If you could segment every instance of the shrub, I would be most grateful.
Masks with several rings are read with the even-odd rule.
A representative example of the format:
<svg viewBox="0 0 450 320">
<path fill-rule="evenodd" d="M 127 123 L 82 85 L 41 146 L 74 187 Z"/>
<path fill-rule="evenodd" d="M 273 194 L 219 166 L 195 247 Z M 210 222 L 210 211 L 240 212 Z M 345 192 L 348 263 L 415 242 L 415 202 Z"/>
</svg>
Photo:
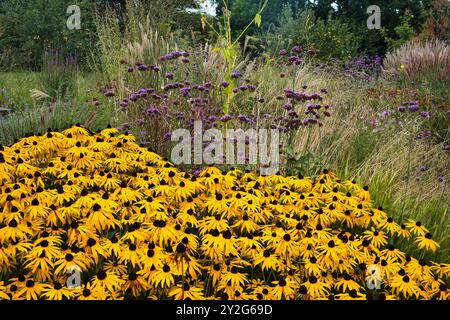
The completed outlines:
<svg viewBox="0 0 450 320">
<path fill-rule="evenodd" d="M 359 54 L 361 36 L 355 31 L 353 26 L 342 19 L 330 16 L 325 20 L 316 17 L 314 11 L 310 9 L 300 10 L 294 12 L 289 5 L 285 5 L 283 10 L 275 27 L 262 34 L 263 42 L 263 47 L 267 47 L 270 51 L 275 52 L 284 46 L 288 46 L 293 43 L 301 45 L 308 48 L 317 48 L 317 53 L 316 57 L 325 60 L 332 58 L 346 59 Z"/>
<path fill-rule="evenodd" d="M 388 49 L 392 50 L 398 48 L 406 43 L 415 35 L 415 31 L 411 23 L 411 22 L 414 17 L 408 8 L 401 17 L 400 20 L 400 24 L 394 27 L 394 32 L 396 36 L 395 38 L 388 37 L 388 30 L 384 28 L 381 29 L 380 32 L 388 46 Z"/>
<path fill-rule="evenodd" d="M 3 208 L 0 217 L 0 299 L 217 299 L 372 299 L 450 299 L 445 283 L 450 275 L 450 264 L 439 264 L 409 256 L 395 246 L 399 240 L 414 244 L 421 252 L 437 250 L 438 246 L 425 226 L 419 221 L 395 221 L 381 208 L 375 208 L 368 189 L 352 181 L 341 181 L 334 173 L 324 170 L 314 179 L 301 176 L 260 176 L 234 169 L 226 172 L 210 166 L 196 176 L 180 171 L 157 155 L 137 145 L 133 136 L 121 134 L 116 129 L 107 129 L 95 134 L 77 126 L 61 132 L 48 132 L 44 135 L 27 137 L 0 151 L 0 173 L 3 181 L 0 196 Z M 70 269 L 79 270 L 80 288 L 67 289 L 65 273 Z"/>
</svg>

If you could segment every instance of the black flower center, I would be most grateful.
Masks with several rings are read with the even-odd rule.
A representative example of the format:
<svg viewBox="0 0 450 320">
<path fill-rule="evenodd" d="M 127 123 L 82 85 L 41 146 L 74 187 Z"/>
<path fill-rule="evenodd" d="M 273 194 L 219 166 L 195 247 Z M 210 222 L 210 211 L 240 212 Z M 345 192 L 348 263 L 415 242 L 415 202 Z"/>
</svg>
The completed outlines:
<svg viewBox="0 0 450 320">
<path fill-rule="evenodd" d="M 95 246 L 97 242 L 96 241 L 95 239 L 91 238 L 90 237 L 87 241 L 87 245 L 90 247 Z"/>
<path fill-rule="evenodd" d="M 65 255 L 65 260 L 69 262 L 72 261 L 73 261 L 74 258 L 72 254 L 69 253 Z"/>
<path fill-rule="evenodd" d="M 309 277 L 309 281 L 312 285 L 313 284 L 317 283 L 317 278 L 315 276 L 311 276 Z"/>
<path fill-rule="evenodd" d="M 104 280 L 107 276 L 106 272 L 102 270 L 100 270 L 97 274 L 97 278 L 100 280 Z"/>
</svg>

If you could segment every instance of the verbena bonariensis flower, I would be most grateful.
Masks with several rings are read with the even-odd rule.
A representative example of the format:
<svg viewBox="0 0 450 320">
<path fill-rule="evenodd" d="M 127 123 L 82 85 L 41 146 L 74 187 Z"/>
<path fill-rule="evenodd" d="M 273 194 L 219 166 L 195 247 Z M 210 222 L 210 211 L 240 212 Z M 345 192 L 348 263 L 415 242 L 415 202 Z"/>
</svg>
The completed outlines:
<svg viewBox="0 0 450 320">
<path fill-rule="evenodd" d="M 236 71 L 232 71 L 231 76 L 232 78 L 236 79 L 240 77 L 241 75 L 238 71 L 234 70 Z"/>
<path fill-rule="evenodd" d="M 303 52 L 303 48 L 301 46 L 297 45 L 296 45 L 292 48 L 292 52 L 296 53 L 300 53 Z"/>
<path fill-rule="evenodd" d="M 420 112 L 421 117 L 425 118 L 429 118 L 431 117 L 431 113 L 428 111 L 424 111 Z"/>
</svg>

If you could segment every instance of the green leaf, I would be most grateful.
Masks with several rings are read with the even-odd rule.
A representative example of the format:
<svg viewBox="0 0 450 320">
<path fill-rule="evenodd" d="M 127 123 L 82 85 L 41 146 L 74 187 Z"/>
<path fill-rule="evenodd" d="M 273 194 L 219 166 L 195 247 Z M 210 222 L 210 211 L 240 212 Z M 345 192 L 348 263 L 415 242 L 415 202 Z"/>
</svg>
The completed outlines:
<svg viewBox="0 0 450 320">
<path fill-rule="evenodd" d="M 257 15 L 256 13 L 255 20 L 255 24 L 259 27 L 261 26 L 262 18 L 262 16 L 258 13 Z"/>
<path fill-rule="evenodd" d="M 202 15 L 201 18 L 201 25 L 203 30 L 205 29 L 207 21 L 206 18 L 207 20 L 206 16 Z"/>
</svg>

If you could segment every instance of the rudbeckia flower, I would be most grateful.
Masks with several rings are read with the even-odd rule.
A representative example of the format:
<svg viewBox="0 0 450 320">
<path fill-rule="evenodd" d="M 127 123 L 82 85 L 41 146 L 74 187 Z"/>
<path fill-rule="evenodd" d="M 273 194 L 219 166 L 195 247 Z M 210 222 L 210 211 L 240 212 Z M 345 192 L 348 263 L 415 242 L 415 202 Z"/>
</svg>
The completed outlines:
<svg viewBox="0 0 450 320">
<path fill-rule="evenodd" d="M 420 222 L 411 220 L 400 226 L 381 208 L 374 208 L 369 190 L 354 181 L 342 181 L 331 171 L 325 170 L 316 177 L 271 175 L 259 176 L 249 170 L 232 169 L 227 171 L 211 166 L 192 174 L 182 171 L 160 156 L 136 144 L 134 136 L 119 133 L 117 129 L 109 128 L 94 134 L 78 125 L 61 133 L 49 131 L 43 135 L 24 138 L 9 147 L 0 147 L 0 299 L 245 299 L 371 299 L 371 294 L 366 292 L 367 272 L 376 267 L 383 289 L 379 299 L 449 299 L 450 294 L 446 286 L 450 272 L 449 265 L 411 257 L 394 245 L 399 235 L 402 242 L 419 249 L 437 251 L 439 246 Z M 65 281 L 71 276 L 69 270 L 81 270 L 81 288 L 68 288 Z"/>
</svg>

